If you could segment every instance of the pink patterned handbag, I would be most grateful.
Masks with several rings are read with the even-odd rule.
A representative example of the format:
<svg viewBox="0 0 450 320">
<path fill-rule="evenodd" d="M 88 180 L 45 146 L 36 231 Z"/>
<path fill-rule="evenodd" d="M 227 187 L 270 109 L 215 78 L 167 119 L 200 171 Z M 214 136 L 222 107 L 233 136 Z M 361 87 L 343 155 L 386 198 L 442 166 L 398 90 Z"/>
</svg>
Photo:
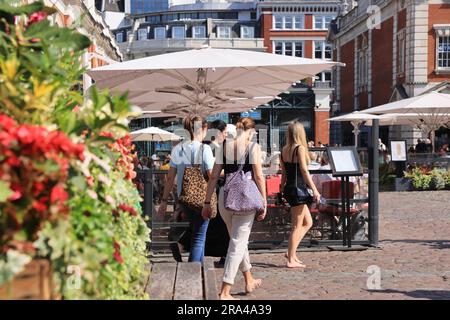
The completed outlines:
<svg viewBox="0 0 450 320">
<path fill-rule="evenodd" d="M 223 188 L 224 194 L 224 205 L 226 209 L 237 212 L 235 214 L 247 214 L 262 210 L 264 209 L 264 200 L 255 182 L 252 177 L 252 171 L 244 172 L 243 169 L 245 162 L 239 165 L 239 167 L 237 171 L 226 175 L 225 184 Z M 245 155 L 246 158 L 248 151 L 248 148 Z"/>
</svg>

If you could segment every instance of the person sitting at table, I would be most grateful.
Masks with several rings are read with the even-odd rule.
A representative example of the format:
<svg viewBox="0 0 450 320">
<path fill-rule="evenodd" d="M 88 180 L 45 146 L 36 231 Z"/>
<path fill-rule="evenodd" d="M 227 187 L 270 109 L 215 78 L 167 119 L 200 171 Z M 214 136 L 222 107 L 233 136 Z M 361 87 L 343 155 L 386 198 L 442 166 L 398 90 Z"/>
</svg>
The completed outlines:
<svg viewBox="0 0 450 320">
<path fill-rule="evenodd" d="M 170 168 L 170 158 L 166 157 L 163 162 L 163 163 L 159 169 L 162 170 L 168 171 Z"/>
<path fill-rule="evenodd" d="M 444 156 L 448 153 L 450 152 L 449 145 L 450 144 L 444 144 L 439 150 L 439 152 L 440 156 Z"/>
<path fill-rule="evenodd" d="M 312 177 L 313 181 L 317 188 L 320 194 L 324 193 L 323 192 L 322 187 L 322 183 L 326 181 L 336 180 L 335 179 L 331 173 L 320 173 L 316 174 L 312 174 Z M 329 162 L 327 153 L 324 152 L 320 160 L 320 165 L 319 170 L 331 170 L 331 168 Z"/>
</svg>

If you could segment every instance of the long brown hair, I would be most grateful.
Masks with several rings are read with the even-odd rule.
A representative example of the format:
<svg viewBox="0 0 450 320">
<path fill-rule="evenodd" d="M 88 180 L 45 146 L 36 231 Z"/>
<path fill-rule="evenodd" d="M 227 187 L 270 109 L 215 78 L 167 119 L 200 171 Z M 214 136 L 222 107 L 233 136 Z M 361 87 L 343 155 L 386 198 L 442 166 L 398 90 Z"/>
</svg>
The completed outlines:
<svg viewBox="0 0 450 320">
<path fill-rule="evenodd" d="M 191 140 L 193 140 L 195 135 L 199 133 L 199 130 L 207 127 L 207 121 L 203 118 L 200 116 L 194 116 L 192 117 L 188 116 L 183 119 L 183 125 L 184 129 L 188 131 L 190 135 Z M 196 122 L 197 123 L 201 121 L 201 127 L 195 126 Z"/>
<path fill-rule="evenodd" d="M 287 145 L 290 151 L 295 145 L 300 145 L 304 147 L 306 151 L 306 160 L 308 165 L 311 161 L 308 150 L 308 146 L 306 137 L 306 133 L 304 127 L 300 122 L 296 121 L 290 123 L 286 132 L 286 139 Z"/>
</svg>

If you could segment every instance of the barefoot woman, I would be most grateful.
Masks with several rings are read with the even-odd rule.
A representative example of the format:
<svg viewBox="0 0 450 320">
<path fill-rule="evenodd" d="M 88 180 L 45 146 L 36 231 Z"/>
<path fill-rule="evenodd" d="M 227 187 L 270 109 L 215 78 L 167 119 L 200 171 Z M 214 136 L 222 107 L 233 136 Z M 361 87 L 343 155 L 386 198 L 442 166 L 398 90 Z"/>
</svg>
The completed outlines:
<svg viewBox="0 0 450 320">
<path fill-rule="evenodd" d="M 321 197 L 308 171 L 308 164 L 311 162 L 308 154 L 308 147 L 306 139 L 306 134 L 303 125 L 296 121 L 288 126 L 286 137 L 287 145 L 283 147 L 281 158 L 282 178 L 281 183 L 282 191 L 284 188 L 284 196 L 291 207 L 292 230 L 289 240 L 287 256 L 287 267 L 292 268 L 298 267 L 302 268 L 306 267 L 297 257 L 296 252 L 299 244 L 312 225 L 312 218 L 308 206 L 312 200 L 318 202 Z M 308 200 L 298 195 L 297 192 L 286 192 L 287 189 L 294 190 L 299 187 L 305 190 L 305 184 L 309 186 L 313 191 L 313 195 L 312 199 Z"/>
<path fill-rule="evenodd" d="M 263 220 L 266 214 L 266 205 L 263 210 L 259 212 L 238 212 L 229 210 L 225 208 L 223 187 L 219 195 L 219 212 L 223 219 L 227 227 L 230 238 L 227 255 L 225 261 L 222 287 L 218 297 L 223 300 L 229 300 L 236 299 L 230 294 L 231 287 L 234 283 L 235 277 L 239 269 L 243 273 L 246 293 L 250 293 L 261 285 L 261 279 L 254 279 L 250 271 L 251 267 L 248 249 L 248 242 L 253 223 L 255 216 L 258 221 Z M 260 146 L 251 141 L 255 132 L 255 124 L 253 120 L 249 118 L 240 118 L 236 125 L 238 131 L 238 135 L 236 139 L 227 139 L 224 144 L 223 154 L 222 157 L 217 157 L 213 169 L 208 185 L 206 197 L 202 214 L 206 219 L 210 214 L 211 210 L 209 202 L 214 191 L 219 175 L 223 168 L 225 172 L 226 179 L 237 172 L 242 167 L 243 172 L 252 172 L 251 177 L 255 182 L 263 199 L 266 204 L 266 193 L 264 179 L 262 171 Z M 247 149 L 249 152 L 242 152 Z"/>
</svg>

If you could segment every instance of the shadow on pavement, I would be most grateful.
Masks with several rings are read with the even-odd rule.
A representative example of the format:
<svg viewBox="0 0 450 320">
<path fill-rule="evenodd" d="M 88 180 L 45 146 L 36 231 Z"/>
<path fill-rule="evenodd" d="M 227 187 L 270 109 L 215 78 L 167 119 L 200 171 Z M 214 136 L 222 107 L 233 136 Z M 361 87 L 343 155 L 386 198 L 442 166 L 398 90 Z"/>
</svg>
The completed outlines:
<svg viewBox="0 0 450 320">
<path fill-rule="evenodd" d="M 422 290 L 406 291 L 390 289 L 385 289 L 383 290 L 368 290 L 366 291 L 372 292 L 392 294 L 393 293 L 397 293 L 401 294 L 417 299 L 443 300 L 449 300 L 450 298 L 450 291 L 444 290 Z"/>
<path fill-rule="evenodd" d="M 384 242 L 401 243 L 422 244 L 430 247 L 434 249 L 450 249 L 450 240 L 428 240 L 408 239 L 385 239 L 379 242 L 383 243 Z"/>
</svg>

